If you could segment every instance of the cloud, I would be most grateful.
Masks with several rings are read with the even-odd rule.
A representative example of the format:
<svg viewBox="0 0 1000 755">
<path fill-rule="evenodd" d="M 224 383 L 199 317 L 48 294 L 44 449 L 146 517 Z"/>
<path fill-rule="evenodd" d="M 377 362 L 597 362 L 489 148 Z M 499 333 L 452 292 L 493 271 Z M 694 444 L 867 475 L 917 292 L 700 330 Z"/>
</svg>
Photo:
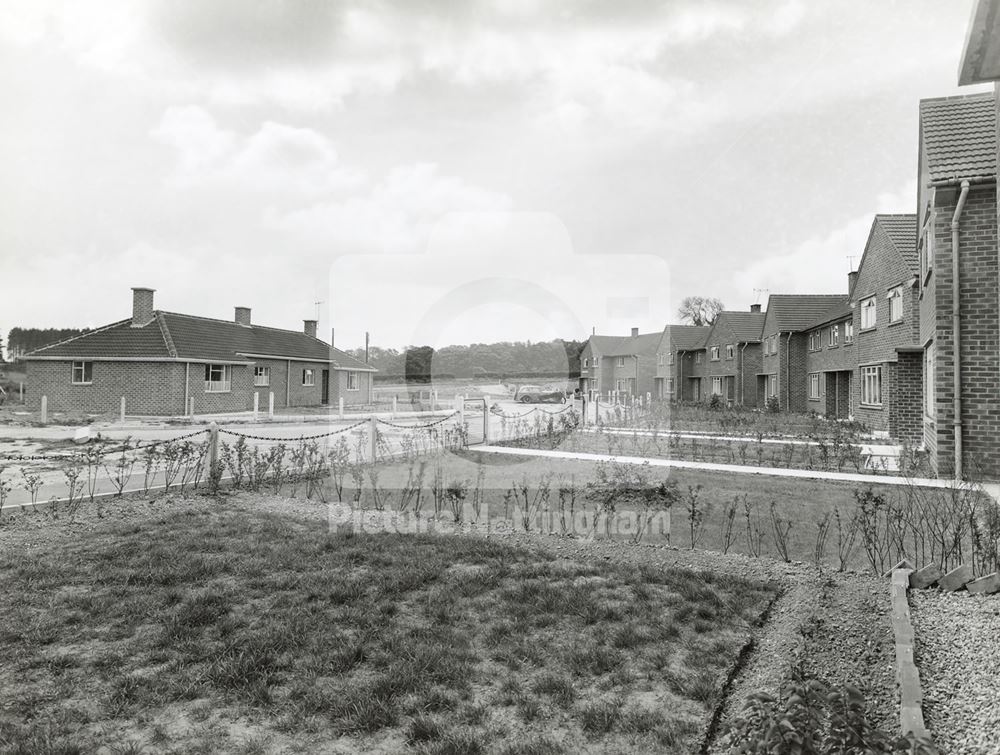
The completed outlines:
<svg viewBox="0 0 1000 755">
<path fill-rule="evenodd" d="M 809 237 L 798 243 L 792 251 L 782 254 L 764 249 L 756 250 L 749 255 L 754 261 L 737 272 L 730 283 L 730 290 L 740 292 L 741 298 L 749 297 L 754 290 L 765 290 L 771 293 L 847 293 L 847 271 L 857 269 L 875 214 L 888 213 L 913 213 L 916 201 L 917 181 L 912 179 L 899 189 L 878 194 L 872 211 L 852 218 L 829 231 Z"/>
</svg>

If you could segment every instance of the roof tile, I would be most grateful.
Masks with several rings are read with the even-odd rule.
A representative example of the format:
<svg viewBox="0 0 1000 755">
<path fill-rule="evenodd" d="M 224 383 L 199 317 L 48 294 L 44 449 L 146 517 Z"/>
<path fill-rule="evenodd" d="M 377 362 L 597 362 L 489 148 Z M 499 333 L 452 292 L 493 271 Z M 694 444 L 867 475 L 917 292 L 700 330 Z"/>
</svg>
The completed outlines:
<svg viewBox="0 0 1000 755">
<path fill-rule="evenodd" d="M 997 173 L 996 107 L 993 92 L 961 96 L 921 100 L 920 106 L 921 140 L 931 181 L 936 183 L 978 178 L 995 178 Z"/>
</svg>

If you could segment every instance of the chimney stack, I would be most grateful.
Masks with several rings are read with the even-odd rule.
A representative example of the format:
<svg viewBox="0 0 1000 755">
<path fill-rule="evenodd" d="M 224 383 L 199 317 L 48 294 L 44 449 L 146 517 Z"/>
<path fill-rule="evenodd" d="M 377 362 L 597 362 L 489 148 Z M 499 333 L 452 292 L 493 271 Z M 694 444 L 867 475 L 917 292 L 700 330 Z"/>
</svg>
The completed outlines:
<svg viewBox="0 0 1000 755">
<path fill-rule="evenodd" d="M 858 271 L 852 271 L 848 273 L 848 294 L 849 296 L 852 292 L 856 283 L 858 275 Z"/>
<path fill-rule="evenodd" d="M 761 311 L 761 305 L 760 303 L 750 304 L 750 312 L 753 313 L 760 313 Z"/>
<path fill-rule="evenodd" d="M 639 335 L 639 329 L 638 327 L 634 327 L 632 328 L 631 329 L 631 337 L 635 337 Z"/>
<path fill-rule="evenodd" d="M 318 320 L 304 320 L 304 325 L 303 332 L 307 335 L 316 338 L 317 334 L 317 328 Z"/>
<path fill-rule="evenodd" d="M 251 326 L 251 309 L 247 307 L 235 306 L 235 323 L 248 327 Z"/>
<path fill-rule="evenodd" d="M 133 304 L 132 327 L 142 327 L 152 322 L 154 315 L 154 289 L 143 287 L 133 287 Z"/>
</svg>

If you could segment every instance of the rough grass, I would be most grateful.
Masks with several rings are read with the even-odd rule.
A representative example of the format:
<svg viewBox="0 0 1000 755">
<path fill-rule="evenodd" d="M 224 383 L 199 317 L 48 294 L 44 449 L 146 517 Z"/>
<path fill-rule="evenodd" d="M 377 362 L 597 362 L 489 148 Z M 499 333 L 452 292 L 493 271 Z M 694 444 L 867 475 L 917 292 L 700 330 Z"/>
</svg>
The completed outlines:
<svg viewBox="0 0 1000 755">
<path fill-rule="evenodd" d="M 0 751 L 70 753 L 114 745 L 115 751 L 254 752 L 285 750 L 460 752 L 551 753 L 592 750 L 691 752 L 719 696 L 724 678 L 772 592 L 758 583 L 671 568 L 635 567 L 561 559 L 479 538 L 336 534 L 298 519 L 195 505 L 187 512 L 107 527 L 68 545 L 66 539 L 7 549 L 0 558 L 0 645 Z"/>
</svg>

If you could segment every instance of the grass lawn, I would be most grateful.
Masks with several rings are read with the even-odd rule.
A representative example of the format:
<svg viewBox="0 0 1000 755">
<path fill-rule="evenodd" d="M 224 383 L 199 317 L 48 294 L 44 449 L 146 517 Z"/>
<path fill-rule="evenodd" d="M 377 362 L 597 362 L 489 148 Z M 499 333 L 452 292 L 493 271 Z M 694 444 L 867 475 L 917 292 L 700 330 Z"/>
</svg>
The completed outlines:
<svg viewBox="0 0 1000 755">
<path fill-rule="evenodd" d="M 686 497 L 690 489 L 696 489 L 703 522 L 695 539 L 698 548 L 722 551 L 727 507 L 737 500 L 729 551 L 751 555 L 755 549 L 765 556 L 780 558 L 770 511 L 772 501 L 777 519 L 792 523 L 786 535 L 790 560 L 813 561 L 820 523 L 829 515 L 829 527 L 823 559 L 828 566 L 839 568 L 838 539 L 833 512 L 838 510 L 846 526 L 855 508 L 854 490 L 864 487 L 852 483 L 682 469 L 656 468 L 651 471 L 653 480 L 675 480 Z M 516 529 L 522 529 L 520 518 L 513 513 L 513 506 L 505 506 L 504 498 L 511 485 L 522 484 L 537 487 L 542 479 L 549 475 L 552 487 L 543 521 L 559 532 L 560 518 L 559 486 L 576 490 L 576 508 L 586 510 L 590 524 L 599 504 L 586 494 L 586 485 L 594 480 L 595 462 L 583 460 L 545 459 L 469 452 L 463 455 L 445 454 L 440 458 L 445 481 L 464 480 L 473 489 L 482 467 L 483 518 L 502 519 L 508 510 Z M 683 548 L 692 546 L 689 514 L 681 502 L 670 511 L 671 532 L 670 545 Z M 378 483 L 388 491 L 389 509 L 393 500 L 393 489 L 403 488 L 413 468 L 407 462 L 382 465 Z M 845 568 L 861 570 L 870 569 L 857 536 Z M 873 476 L 872 490 L 890 497 L 902 495 L 901 488 L 878 484 Z M 759 548 L 751 547 L 743 501 L 751 506 L 750 524 L 756 547 L 757 531 L 761 533 Z M 371 506 L 371 480 L 365 479 L 363 505 Z M 432 513 L 430 494 L 424 491 L 423 512 Z M 426 475 L 430 478 L 437 461 L 429 460 Z M 343 495 L 345 501 L 352 497 L 349 479 Z"/>
<path fill-rule="evenodd" d="M 191 509 L 101 526 L 84 537 L 47 539 L 35 533 L 29 546 L 10 541 L 0 556 L 0 645 L 0 751 L 20 753 L 74 753 L 109 746 L 111 752 L 168 751 L 176 752 L 373 751 L 555 753 L 585 750 L 688 753 L 697 749 L 726 677 L 774 591 L 758 583 L 677 569 L 569 560 L 480 538 L 329 533 L 321 520 L 310 521 L 192 499 Z"/>
</svg>

